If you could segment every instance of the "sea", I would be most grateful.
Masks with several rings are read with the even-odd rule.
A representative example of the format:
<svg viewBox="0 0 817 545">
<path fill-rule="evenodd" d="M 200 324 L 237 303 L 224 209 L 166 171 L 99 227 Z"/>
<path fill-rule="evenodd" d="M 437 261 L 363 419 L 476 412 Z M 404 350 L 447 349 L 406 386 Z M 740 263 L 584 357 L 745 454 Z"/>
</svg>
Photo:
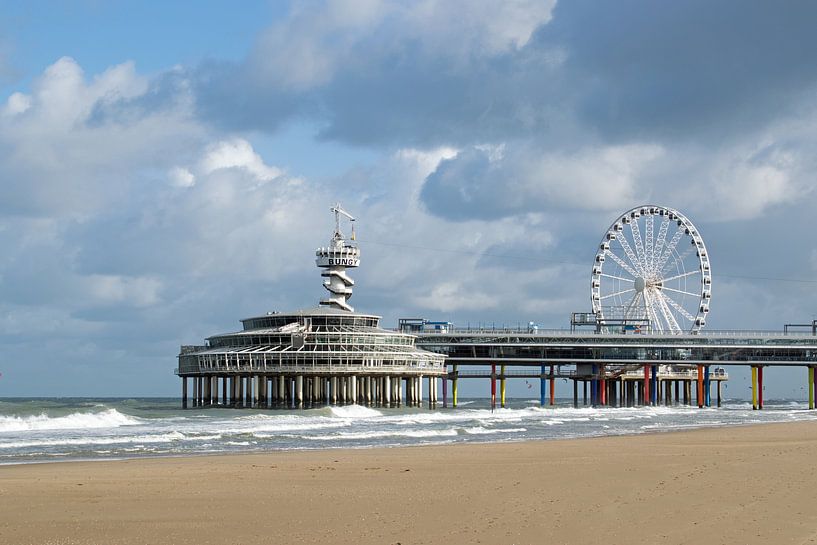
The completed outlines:
<svg viewBox="0 0 817 545">
<path fill-rule="evenodd" d="M 461 443 L 507 442 L 653 433 L 697 428 L 817 420 L 817 411 L 809 411 L 804 400 L 767 400 L 763 410 L 753 410 L 747 401 L 726 401 L 721 408 L 671 407 L 611 408 L 571 407 L 569 399 L 558 400 L 555 406 L 539 407 L 538 400 L 508 399 L 508 407 L 492 410 L 487 399 L 461 399 L 457 408 L 374 408 L 354 405 L 333 406 L 302 410 L 209 408 L 181 410 L 179 398 L 96 399 L 92 398 L 0 398 L 0 465 L 75 460 L 97 460 L 299 450 L 387 447 Z"/>
</svg>

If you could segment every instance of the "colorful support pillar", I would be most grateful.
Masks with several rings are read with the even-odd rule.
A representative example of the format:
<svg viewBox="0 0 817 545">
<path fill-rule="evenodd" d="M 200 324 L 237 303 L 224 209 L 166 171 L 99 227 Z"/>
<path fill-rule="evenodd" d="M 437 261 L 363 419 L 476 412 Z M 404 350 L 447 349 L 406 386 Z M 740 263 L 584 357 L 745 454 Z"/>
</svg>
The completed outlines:
<svg viewBox="0 0 817 545">
<path fill-rule="evenodd" d="M 442 404 L 443 408 L 447 408 L 447 388 L 448 380 L 447 376 L 443 376 L 442 379 Z"/>
<path fill-rule="evenodd" d="M 455 408 L 457 407 L 458 381 L 458 374 L 457 367 L 455 364 L 453 367 L 452 390 L 452 407 Z"/>
<path fill-rule="evenodd" d="M 705 402 L 705 407 L 711 407 L 710 374 L 710 366 L 705 366 L 704 377 Z"/>
<path fill-rule="evenodd" d="M 758 398 L 757 393 L 757 377 L 758 379 L 757 367 L 753 366 L 751 368 L 752 399 L 752 406 L 753 410 L 757 410 L 757 402 Z"/>
<path fill-rule="evenodd" d="M 649 405 L 651 401 L 650 388 L 650 384 L 651 380 L 650 376 L 651 372 L 651 365 L 644 365 L 644 378 L 643 393 L 642 400 L 644 405 Z"/>
<path fill-rule="evenodd" d="M 505 408 L 506 390 L 505 365 L 501 365 L 500 370 L 500 404 L 502 408 Z"/>
<path fill-rule="evenodd" d="M 607 405 L 607 383 L 605 377 L 605 368 L 602 363 L 599 367 L 599 388 L 600 400 L 599 398 L 600 405 L 605 406 Z"/>
<path fill-rule="evenodd" d="M 491 369 L 491 410 L 495 409 L 496 405 L 496 364 L 492 364 Z"/>
<path fill-rule="evenodd" d="M 545 407 L 546 389 L 546 368 L 543 364 L 540 369 L 540 407 Z"/>
<path fill-rule="evenodd" d="M 763 393 L 764 389 L 763 370 L 764 370 L 763 366 L 759 366 L 758 369 L 758 410 L 763 410 Z"/>
<path fill-rule="evenodd" d="M 696 397 L 698 408 L 702 408 L 704 403 L 703 394 L 703 365 L 697 365 L 697 386 Z"/>
<path fill-rule="evenodd" d="M 555 384 L 554 367 L 552 364 L 550 367 L 549 399 L 549 403 L 551 406 L 555 405 Z"/>
<path fill-rule="evenodd" d="M 815 408 L 814 395 L 814 389 L 815 381 L 814 379 L 815 375 L 815 371 L 814 367 L 810 366 L 808 368 L 808 407 L 810 410 Z"/>
<path fill-rule="evenodd" d="M 658 365 L 651 365 L 651 388 L 650 390 L 652 398 L 651 400 L 653 405 L 657 406 L 659 403 L 659 398 L 660 390 L 659 392 L 658 373 Z"/>
</svg>

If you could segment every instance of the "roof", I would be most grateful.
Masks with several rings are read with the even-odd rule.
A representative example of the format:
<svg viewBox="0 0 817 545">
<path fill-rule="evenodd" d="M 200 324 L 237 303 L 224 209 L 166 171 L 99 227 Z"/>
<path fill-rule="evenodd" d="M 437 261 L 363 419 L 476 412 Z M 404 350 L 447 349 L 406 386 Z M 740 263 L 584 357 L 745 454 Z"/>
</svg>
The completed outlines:
<svg viewBox="0 0 817 545">
<path fill-rule="evenodd" d="M 275 311 L 262 315 L 240 320 L 243 322 L 248 320 L 265 318 L 272 316 L 353 316 L 369 318 L 375 318 L 380 319 L 381 317 L 376 315 L 353 312 L 348 311 L 332 307 L 319 306 L 305 309 L 301 309 L 289 312 L 279 312 Z"/>
</svg>

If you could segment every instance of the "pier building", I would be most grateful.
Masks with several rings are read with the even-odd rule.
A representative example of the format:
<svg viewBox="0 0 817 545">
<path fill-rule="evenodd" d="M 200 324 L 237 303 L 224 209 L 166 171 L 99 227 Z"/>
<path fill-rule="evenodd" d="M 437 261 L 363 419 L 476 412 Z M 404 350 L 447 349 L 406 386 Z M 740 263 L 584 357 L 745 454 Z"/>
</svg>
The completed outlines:
<svg viewBox="0 0 817 545">
<path fill-rule="evenodd" d="M 346 269 L 359 266 L 360 252 L 353 239 L 348 241 L 340 230 L 341 215 L 354 222 L 353 217 L 337 205 L 331 209 L 335 215 L 335 230 L 329 245 L 316 250 L 316 264 L 321 270 L 328 296 L 315 308 L 286 313 L 272 312 L 243 320 L 241 331 L 210 336 L 204 345 L 181 347 L 177 372 L 182 381 L 182 406 L 187 407 L 192 382 L 192 405 L 196 407 L 217 405 L 243 407 L 302 407 L 351 403 L 382 406 L 418 406 L 423 398 L 424 380 L 430 406 L 436 406 L 438 377 L 445 375 L 444 356 L 417 348 L 414 334 L 382 329 L 379 324 L 380 316 L 354 312 L 349 303 L 354 283 Z"/>
</svg>

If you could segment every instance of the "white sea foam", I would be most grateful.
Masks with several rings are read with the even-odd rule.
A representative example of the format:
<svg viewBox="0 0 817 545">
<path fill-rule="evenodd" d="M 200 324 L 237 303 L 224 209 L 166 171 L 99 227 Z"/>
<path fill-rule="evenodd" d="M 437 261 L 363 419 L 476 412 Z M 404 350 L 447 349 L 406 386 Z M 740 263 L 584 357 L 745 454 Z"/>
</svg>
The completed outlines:
<svg viewBox="0 0 817 545">
<path fill-rule="evenodd" d="M 383 413 L 367 407 L 358 405 L 351 405 L 347 406 L 335 406 L 329 407 L 333 416 L 343 418 L 370 418 L 383 416 Z"/>
<path fill-rule="evenodd" d="M 525 432 L 528 430 L 525 428 L 496 428 L 490 429 L 480 426 L 475 427 L 465 428 L 464 430 L 467 434 L 474 435 L 486 435 L 508 433 L 516 433 Z"/>
<path fill-rule="evenodd" d="M 375 439 L 389 437 L 425 438 L 440 437 L 449 437 L 458 435 L 457 429 L 429 430 L 418 429 L 400 430 L 391 430 L 385 429 L 383 430 L 360 432 L 347 432 L 329 435 L 307 437 L 307 439 L 319 441 L 348 440 L 354 440 Z"/>
<path fill-rule="evenodd" d="M 200 439 L 197 437 L 188 437 L 181 433 L 177 432 L 169 432 L 164 434 L 115 437 L 75 437 L 59 439 L 48 439 L 48 438 L 19 441 L 5 441 L 0 444 L 0 449 L 27 448 L 35 447 L 58 446 L 104 445 L 127 444 L 166 443 L 187 439 Z"/>
<path fill-rule="evenodd" d="M 100 412 L 78 412 L 63 416 L 51 417 L 43 413 L 39 415 L 25 416 L 0 416 L 0 433 L 5 432 L 33 431 L 38 430 L 59 430 L 101 428 L 117 428 L 123 426 L 137 425 L 141 423 L 140 419 L 120 413 L 115 409 L 108 409 Z"/>
</svg>

